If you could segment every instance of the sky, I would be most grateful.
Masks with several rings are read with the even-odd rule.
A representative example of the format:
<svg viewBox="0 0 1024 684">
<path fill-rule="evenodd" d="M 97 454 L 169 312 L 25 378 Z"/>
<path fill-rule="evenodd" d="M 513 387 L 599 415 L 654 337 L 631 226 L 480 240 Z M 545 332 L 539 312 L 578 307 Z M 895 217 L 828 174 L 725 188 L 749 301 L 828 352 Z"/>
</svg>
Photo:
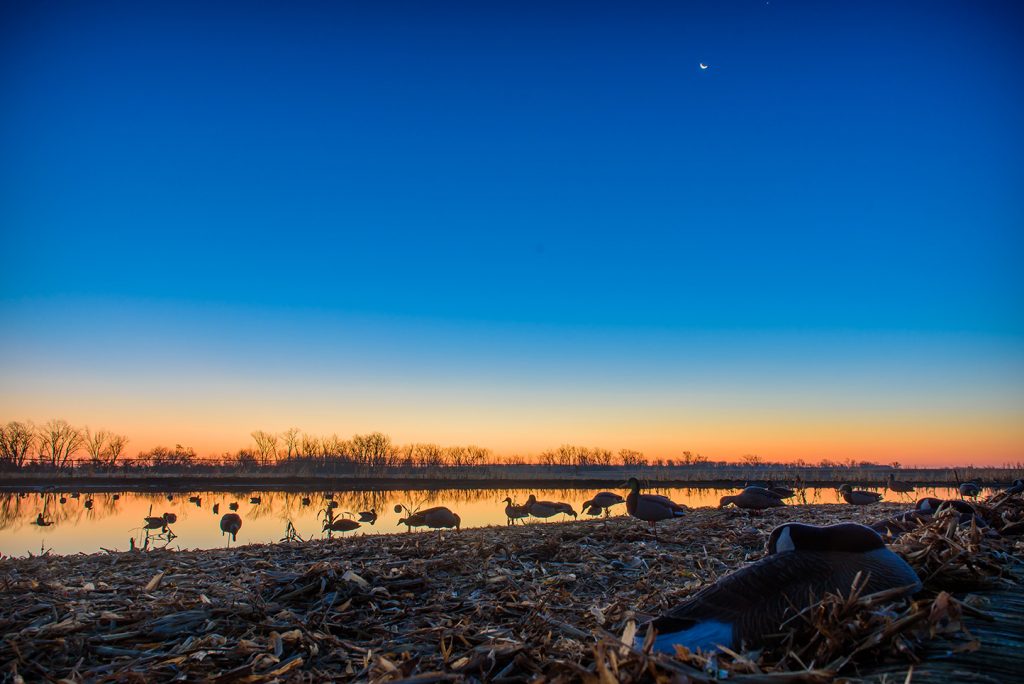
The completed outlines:
<svg viewBox="0 0 1024 684">
<path fill-rule="evenodd" d="M 398 442 L 476 443 L 500 453 L 529 455 L 565 443 L 639 449 L 654 459 L 693 450 L 713 458 L 858 459 L 933 465 L 1024 461 L 1024 169 L 1024 11 L 1017 2 L 792 2 L 785 0 L 649 3 L 333 3 L 63 2 L 13 0 L 0 10 L 0 419 L 66 420 L 129 435 L 129 452 L 180 442 L 208 454 L 245 446 L 253 429 L 350 434 L 381 430 Z"/>
</svg>

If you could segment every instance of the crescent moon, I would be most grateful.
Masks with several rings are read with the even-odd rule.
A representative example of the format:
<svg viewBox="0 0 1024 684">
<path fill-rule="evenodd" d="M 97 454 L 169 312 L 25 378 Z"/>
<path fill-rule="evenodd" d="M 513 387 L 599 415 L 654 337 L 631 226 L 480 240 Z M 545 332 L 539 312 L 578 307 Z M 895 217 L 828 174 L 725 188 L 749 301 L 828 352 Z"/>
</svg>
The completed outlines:
<svg viewBox="0 0 1024 684">
<path fill-rule="evenodd" d="M 709 66 L 703 63 L 700 63 L 699 65 L 702 70 L 706 70 L 708 67 Z"/>
</svg>

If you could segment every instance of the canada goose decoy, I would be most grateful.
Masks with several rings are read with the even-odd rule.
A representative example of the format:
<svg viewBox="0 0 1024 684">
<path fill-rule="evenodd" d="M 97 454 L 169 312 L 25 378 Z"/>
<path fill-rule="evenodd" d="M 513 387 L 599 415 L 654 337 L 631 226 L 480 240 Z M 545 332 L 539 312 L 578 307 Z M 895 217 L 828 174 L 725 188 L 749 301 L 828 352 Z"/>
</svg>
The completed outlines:
<svg viewBox="0 0 1024 684">
<path fill-rule="evenodd" d="M 960 494 L 962 498 L 977 498 L 981 492 L 981 487 L 977 482 L 969 481 L 960 484 L 958 488 Z"/>
<path fill-rule="evenodd" d="M 189 502 L 192 503 L 199 503 L 201 500 L 200 496 L 194 495 L 188 498 Z"/>
<path fill-rule="evenodd" d="M 333 500 L 329 500 L 326 507 L 328 510 L 332 510 L 337 508 L 339 507 L 339 503 L 337 501 Z"/>
<path fill-rule="evenodd" d="M 250 498 L 250 504 L 256 505 L 260 505 L 262 501 L 262 497 L 260 496 L 255 496 Z"/>
<path fill-rule="evenodd" d="M 570 504 L 562 502 L 538 501 L 535 495 L 531 494 L 524 506 L 531 516 L 539 518 L 549 518 L 559 514 L 566 514 L 576 518 L 577 514 Z"/>
<path fill-rule="evenodd" d="M 461 518 L 456 514 L 446 507 L 440 506 L 409 514 L 408 516 L 399 520 L 397 524 L 400 525 L 404 524 L 411 529 L 413 527 L 428 527 L 432 529 L 453 528 L 460 529 L 461 522 Z"/>
<path fill-rule="evenodd" d="M 916 510 L 927 515 L 935 515 L 942 511 L 950 508 L 957 511 L 960 524 L 965 524 L 975 520 L 980 527 L 984 527 L 988 525 L 977 513 L 976 509 L 964 500 L 954 499 L 945 500 L 934 497 L 924 497 L 917 502 L 916 506 Z"/>
<path fill-rule="evenodd" d="M 882 494 L 875 492 L 860 490 L 853 490 L 849 484 L 844 484 L 839 487 L 839 491 L 844 499 L 848 504 L 859 505 L 868 505 L 878 503 L 882 498 Z"/>
<path fill-rule="evenodd" d="M 334 493 L 332 492 L 325 492 L 323 497 L 327 500 L 333 500 L 334 498 Z"/>
<path fill-rule="evenodd" d="M 53 524 L 52 521 L 48 521 L 45 517 L 43 513 L 39 513 L 34 523 L 36 525 L 42 527 L 50 526 Z"/>
<path fill-rule="evenodd" d="M 374 525 L 377 519 L 377 514 L 374 508 L 369 511 L 364 511 L 359 513 L 359 521 L 362 522 L 369 523 L 370 525 Z"/>
<path fill-rule="evenodd" d="M 887 480 L 887 488 L 892 491 L 898 493 L 911 493 L 915 491 L 915 487 L 909 483 L 896 480 L 894 473 L 889 473 Z"/>
<path fill-rule="evenodd" d="M 1003 492 L 1006 495 L 1012 495 L 1024 493 L 1024 479 L 1018 479 Z"/>
<path fill-rule="evenodd" d="M 634 477 L 630 477 L 626 484 L 631 489 L 626 498 L 627 511 L 630 516 L 649 523 L 653 532 L 657 538 L 656 525 L 658 521 L 682 517 L 687 509 L 682 505 L 675 503 L 665 496 L 640 493 L 640 482 Z"/>
<path fill-rule="evenodd" d="M 165 528 L 169 525 L 174 523 L 177 519 L 176 515 L 172 513 L 165 513 L 161 516 L 148 516 L 144 518 L 144 529 L 150 530 L 157 529 L 161 529 Z"/>
<path fill-rule="evenodd" d="M 220 505 L 221 504 L 217 503 L 213 505 L 212 510 L 213 514 L 217 515 L 218 514 L 219 514 Z"/>
<path fill-rule="evenodd" d="M 94 502 L 92 498 L 86 498 L 88 499 L 84 500 L 83 505 L 85 509 L 90 510 L 93 508 Z"/>
<path fill-rule="evenodd" d="M 173 494 L 167 494 L 166 497 L 167 501 L 169 502 L 173 502 Z"/>
<path fill-rule="evenodd" d="M 237 513 L 229 513 L 222 516 L 220 523 L 220 528 L 222 532 L 222 536 L 226 533 L 231 535 L 231 541 L 237 541 L 237 535 L 242 525 L 242 519 Z"/>
<path fill-rule="evenodd" d="M 676 645 L 711 651 L 720 645 L 735 650 L 756 646 L 766 635 L 778 633 L 783 622 L 829 593 L 836 592 L 848 597 L 856 575 L 860 572 L 863 595 L 900 587 L 911 593 L 921 590 L 922 584 L 914 570 L 899 556 L 887 548 L 878 534 L 863 525 L 848 523 L 819 527 L 797 523 L 789 523 L 774 529 L 769 539 L 767 556 L 720 579 L 667 613 L 651 621 L 656 634 L 652 650 L 673 653 Z M 636 639 L 636 647 L 642 646 L 647 631 L 641 628 Z"/>
<path fill-rule="evenodd" d="M 80 494 L 79 492 L 75 492 L 70 494 L 70 498 L 73 499 L 78 499 L 80 498 Z"/>
<path fill-rule="evenodd" d="M 177 515 L 171 512 L 165 512 L 163 515 L 164 520 L 169 524 L 174 524 L 177 520 Z"/>
<path fill-rule="evenodd" d="M 762 510 L 775 507 L 782 507 L 786 505 L 780 496 L 766 488 L 752 486 L 744 489 L 738 495 L 724 496 L 720 498 L 719 509 L 723 508 L 731 504 L 738 508 L 748 510 Z"/>
<path fill-rule="evenodd" d="M 117 501 L 119 500 L 121 496 L 119 493 L 115 493 L 111 497 L 113 501 Z"/>
<path fill-rule="evenodd" d="M 510 497 L 506 497 L 503 501 L 507 504 L 504 509 L 507 517 L 507 525 L 514 525 L 516 520 L 520 520 L 529 516 L 529 512 L 524 504 L 523 506 L 516 505 Z"/>
<path fill-rule="evenodd" d="M 786 486 L 778 485 L 774 485 L 772 481 L 768 481 L 764 488 L 781 499 L 787 499 L 795 496 L 795 490 Z"/>
<path fill-rule="evenodd" d="M 625 502 L 625 500 L 621 495 L 611 492 L 600 492 L 591 499 L 583 503 L 582 508 L 591 515 L 597 515 L 602 512 L 608 517 L 610 507 Z M 595 512 L 591 509 L 597 509 Z"/>
<path fill-rule="evenodd" d="M 342 533 L 354 530 L 361 527 L 361 524 L 353 519 L 343 517 L 332 520 L 329 519 L 324 521 L 322 531 L 331 533 L 336 532 Z"/>
<path fill-rule="evenodd" d="M 228 508 L 229 506 L 229 510 L 233 511 L 237 511 L 239 508 L 239 504 L 236 502 L 230 502 Z"/>
<path fill-rule="evenodd" d="M 300 502 L 302 506 L 307 506 L 311 505 L 311 501 L 310 497 L 302 497 L 301 502 Z"/>
<path fill-rule="evenodd" d="M 59 499 L 59 503 L 62 504 L 66 504 L 68 500 L 65 496 L 61 496 Z"/>
</svg>

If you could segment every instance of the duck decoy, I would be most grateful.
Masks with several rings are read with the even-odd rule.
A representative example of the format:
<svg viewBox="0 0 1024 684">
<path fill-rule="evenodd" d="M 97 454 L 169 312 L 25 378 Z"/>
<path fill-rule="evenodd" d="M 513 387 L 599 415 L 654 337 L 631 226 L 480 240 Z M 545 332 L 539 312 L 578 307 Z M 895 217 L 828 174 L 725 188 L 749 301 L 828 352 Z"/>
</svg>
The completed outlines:
<svg viewBox="0 0 1024 684">
<path fill-rule="evenodd" d="M 173 502 L 173 494 L 167 494 L 166 497 L 167 501 L 169 502 Z"/>
<path fill-rule="evenodd" d="M 868 505 L 878 503 L 882 498 L 882 494 L 875 492 L 860 490 L 855 490 L 848 484 L 844 484 L 839 487 L 839 491 L 843 498 L 848 504 L 859 505 Z"/>
<path fill-rule="evenodd" d="M 229 506 L 229 510 L 233 511 L 237 511 L 239 508 L 239 504 L 236 502 L 230 502 L 228 508 Z"/>
<path fill-rule="evenodd" d="M 219 514 L 220 505 L 221 504 L 217 503 L 213 505 L 212 510 L 213 514 L 215 515 Z"/>
<path fill-rule="evenodd" d="M 786 505 L 780 496 L 776 494 L 769 489 L 755 486 L 744 488 L 738 495 L 724 496 L 720 498 L 719 509 L 723 508 L 731 504 L 738 508 L 748 510 L 762 510 L 774 507 L 782 507 Z"/>
<path fill-rule="evenodd" d="M 177 515 L 171 512 L 165 512 L 163 515 L 164 520 L 169 524 L 174 524 L 177 520 Z"/>
<path fill-rule="evenodd" d="M 566 514 L 576 518 L 577 514 L 570 504 L 562 502 L 538 501 L 535 495 L 531 494 L 524 506 L 531 516 L 539 518 L 549 518 L 559 514 Z"/>
<path fill-rule="evenodd" d="M 193 495 L 188 498 L 189 503 L 197 503 L 201 501 L 200 497 L 196 495 Z"/>
<path fill-rule="evenodd" d="M 969 481 L 959 484 L 958 490 L 962 498 L 977 498 L 981 492 L 981 487 L 976 481 Z"/>
<path fill-rule="evenodd" d="M 64 496 L 61 496 L 59 499 L 59 503 L 62 504 L 66 504 L 68 499 Z"/>
<path fill-rule="evenodd" d="M 307 506 L 311 505 L 311 501 L 310 497 L 302 497 L 301 502 L 300 502 L 302 506 Z"/>
<path fill-rule="evenodd" d="M 242 525 L 242 519 L 237 513 L 229 513 L 224 515 L 223 515 L 220 521 L 220 528 L 222 532 L 222 536 L 226 533 L 231 535 L 231 541 L 237 541 L 237 535 Z"/>
<path fill-rule="evenodd" d="M 256 505 L 260 505 L 262 501 L 262 497 L 260 496 L 255 496 L 250 498 L 250 504 Z"/>
<path fill-rule="evenodd" d="M 597 515 L 603 512 L 606 516 L 609 515 L 609 509 L 613 506 L 625 502 L 625 500 L 621 495 L 611 492 L 600 492 L 591 499 L 583 503 L 582 508 L 591 515 Z"/>
<path fill-rule="evenodd" d="M 84 500 L 83 505 L 85 509 L 90 510 L 93 508 L 94 502 L 92 498 L 86 498 L 88 499 Z"/>
<path fill-rule="evenodd" d="M 323 524 L 323 532 L 338 532 L 342 533 L 354 530 L 362 526 L 360 523 L 351 519 L 342 517 L 334 520 L 325 520 Z"/>
<path fill-rule="evenodd" d="M 405 524 L 408 528 L 425 526 L 432 529 L 453 528 L 460 529 L 461 522 L 461 518 L 445 506 L 431 508 L 413 513 L 404 518 L 400 519 L 397 524 L 400 525 Z"/>
<path fill-rule="evenodd" d="M 80 494 L 79 492 L 75 492 L 70 494 L 70 498 L 73 499 L 78 499 L 80 498 Z"/>
<path fill-rule="evenodd" d="M 523 506 L 516 505 L 510 497 L 506 497 L 504 500 L 505 504 L 506 502 L 505 511 L 507 518 L 507 525 L 514 525 L 516 520 L 521 520 L 529 516 L 529 512 L 524 504 Z"/>
<path fill-rule="evenodd" d="M 363 511 L 359 513 L 359 522 L 364 522 L 369 524 L 374 525 L 377 519 L 377 514 L 374 508 L 369 511 Z"/>
<path fill-rule="evenodd" d="M 53 523 L 45 518 L 44 513 L 39 513 L 34 523 L 36 525 L 42 527 L 51 526 Z"/>
<path fill-rule="evenodd" d="M 626 498 L 627 511 L 630 516 L 649 523 L 654 534 L 657 538 L 656 523 L 659 521 L 682 517 L 687 510 L 685 506 L 675 503 L 667 497 L 661 495 L 645 494 L 640 494 L 640 482 L 634 477 L 630 477 L 626 484 L 631 489 Z"/>
<path fill-rule="evenodd" d="M 894 473 L 889 473 L 887 480 L 887 488 L 892 491 L 898 493 L 911 493 L 915 491 L 915 487 L 909 483 L 896 480 Z"/>
<path fill-rule="evenodd" d="M 121 497 L 122 496 L 118 493 L 114 493 L 111 497 L 113 501 L 118 501 Z"/>
<path fill-rule="evenodd" d="M 648 624 L 656 631 L 652 650 L 673 653 L 676 645 L 710 652 L 720 645 L 737 651 L 757 646 L 766 635 L 778 633 L 783 622 L 829 593 L 838 592 L 845 596 L 850 594 L 855 578 L 860 573 L 860 589 L 863 594 L 901 588 L 910 593 L 920 591 L 922 583 L 912 568 L 899 556 L 887 548 L 879 534 L 865 526 L 849 522 L 822 527 L 790 522 L 771 532 L 765 557 L 722 578 Z M 646 629 L 640 628 L 635 645 L 640 648 L 645 641 Z"/>
</svg>

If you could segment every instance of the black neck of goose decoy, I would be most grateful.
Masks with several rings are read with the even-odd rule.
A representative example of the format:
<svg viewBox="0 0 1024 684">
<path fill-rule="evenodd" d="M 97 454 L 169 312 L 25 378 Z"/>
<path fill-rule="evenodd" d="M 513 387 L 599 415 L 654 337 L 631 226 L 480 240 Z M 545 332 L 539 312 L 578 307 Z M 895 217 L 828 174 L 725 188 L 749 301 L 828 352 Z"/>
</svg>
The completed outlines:
<svg viewBox="0 0 1024 684">
<path fill-rule="evenodd" d="M 798 523 L 788 523 L 773 530 L 769 538 L 768 547 L 769 554 L 791 550 L 824 552 L 828 551 L 839 552 L 864 552 L 884 548 L 884 542 L 879 534 L 870 528 L 856 523 L 842 523 L 824 527 L 820 527 Z"/>
</svg>

